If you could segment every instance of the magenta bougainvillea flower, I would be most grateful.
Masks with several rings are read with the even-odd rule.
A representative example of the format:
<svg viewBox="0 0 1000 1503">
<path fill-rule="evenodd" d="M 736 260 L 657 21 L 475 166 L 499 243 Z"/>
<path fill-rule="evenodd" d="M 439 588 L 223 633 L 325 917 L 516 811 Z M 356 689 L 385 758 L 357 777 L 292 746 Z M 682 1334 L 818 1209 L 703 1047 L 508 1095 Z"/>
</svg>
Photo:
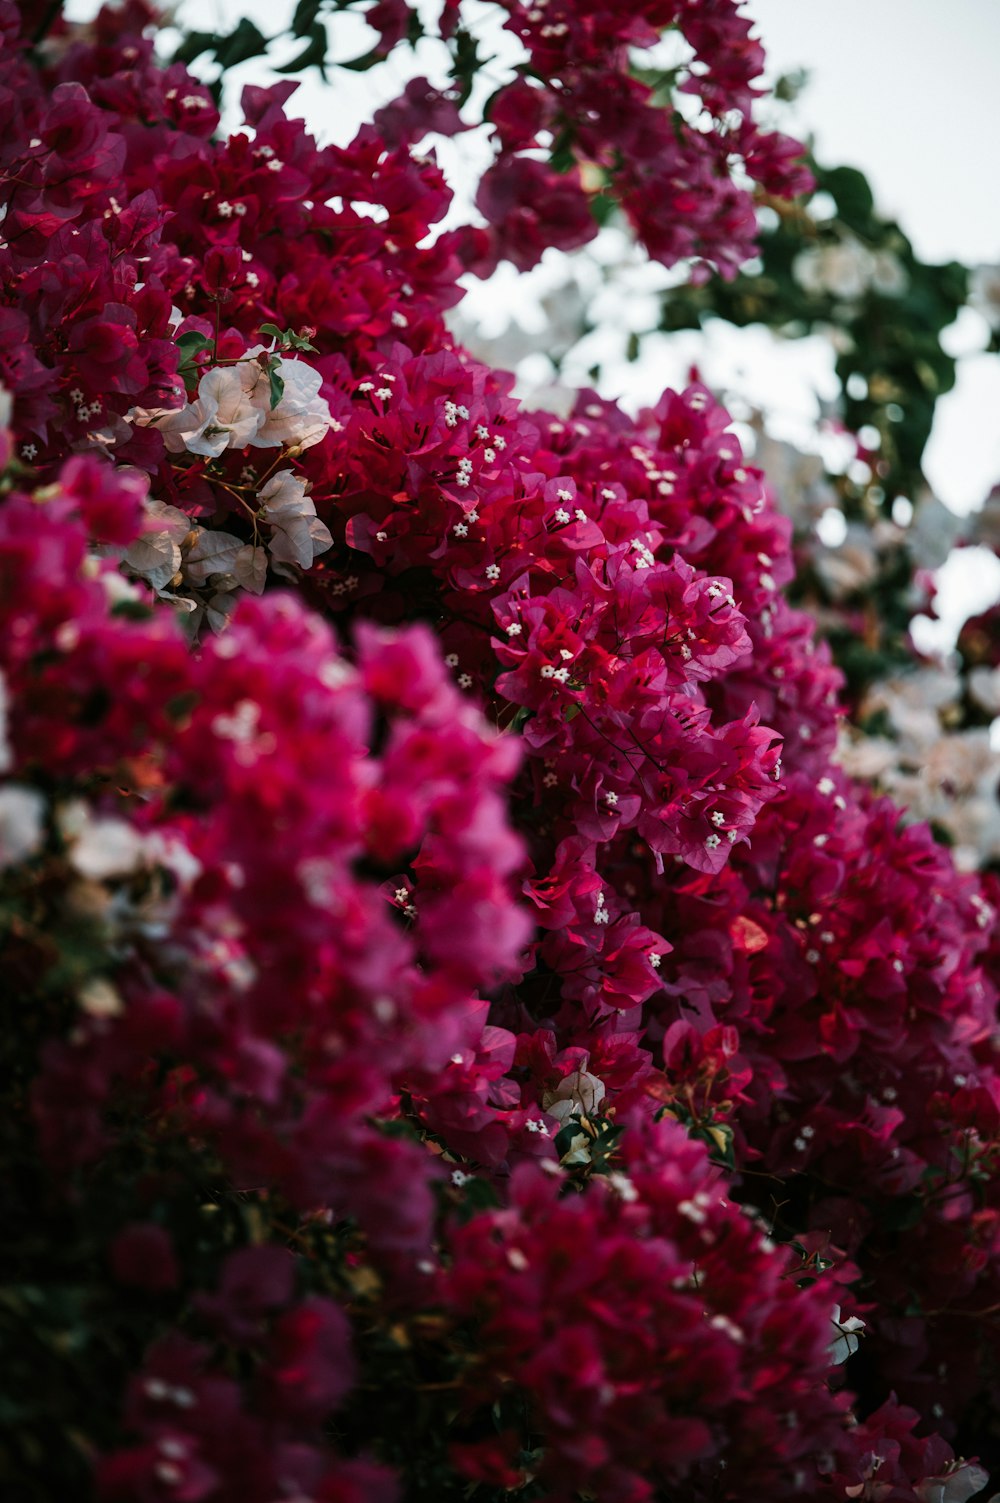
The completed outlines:
<svg viewBox="0 0 1000 1503">
<path fill-rule="evenodd" d="M 786 603 L 791 531 L 712 393 L 697 380 L 633 415 L 587 391 L 566 417 L 520 407 L 511 380 L 457 347 L 444 320 L 465 271 L 582 244 L 616 201 L 653 257 L 732 272 L 753 252 L 751 180 L 778 194 L 804 185 L 797 148 L 756 121 L 762 50 L 732 0 L 502 5 L 526 60 L 493 96 L 477 224 L 439 230 L 452 198 L 441 167 L 410 144 L 469 125 L 466 94 L 418 80 L 347 145 L 320 147 L 287 110 L 292 84 L 244 90 L 244 125 L 222 140 L 212 94 L 179 64 L 159 66 L 148 8 L 133 1 L 31 44 L 24 11 L 0 2 L 2 495 L 0 499 L 0 902 L 11 1007 L 7 1222 L 22 1227 L 11 1268 L 17 1458 L 52 1458 L 61 1493 L 123 1503 L 434 1500 L 868 1499 L 964 1503 L 987 1476 L 966 1454 L 993 1443 L 1000 1268 L 995 883 L 957 872 L 943 846 L 832 765 L 841 679 L 806 616 Z M 702 100 L 700 127 L 662 104 L 630 64 L 670 26 L 691 55 L 677 86 Z M 424 24 L 402 0 L 366 11 L 380 57 Z M 447 4 L 441 35 L 469 38 L 461 5 Z"/>
</svg>

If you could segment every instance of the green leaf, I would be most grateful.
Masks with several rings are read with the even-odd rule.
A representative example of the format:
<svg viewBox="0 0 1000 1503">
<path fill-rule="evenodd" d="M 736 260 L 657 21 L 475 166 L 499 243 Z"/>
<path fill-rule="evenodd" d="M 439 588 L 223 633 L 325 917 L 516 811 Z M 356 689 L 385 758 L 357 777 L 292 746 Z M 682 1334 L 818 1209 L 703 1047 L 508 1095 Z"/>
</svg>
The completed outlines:
<svg viewBox="0 0 1000 1503">
<path fill-rule="evenodd" d="M 177 338 L 176 343 L 183 356 L 182 365 L 189 365 L 194 363 L 196 356 L 205 350 L 214 349 L 214 340 L 196 331 L 188 331 Z"/>
<path fill-rule="evenodd" d="M 380 47 L 375 47 L 355 58 L 338 63 L 338 66 L 350 71 L 363 72 L 368 70 L 384 59 L 384 53 Z"/>
<path fill-rule="evenodd" d="M 618 206 L 617 201 L 612 193 L 602 188 L 590 195 L 589 204 L 590 212 L 599 226 L 604 227 L 614 219 L 618 212 Z"/>
<path fill-rule="evenodd" d="M 251 58 L 264 55 L 268 45 L 268 40 L 253 22 L 244 16 L 232 33 L 215 46 L 215 54 L 219 65 L 225 70 Z"/>
<path fill-rule="evenodd" d="M 278 362 L 273 357 L 269 360 L 267 369 L 270 389 L 270 403 L 272 410 L 279 404 L 284 393 L 285 385 L 284 381 L 278 372 Z"/>
<path fill-rule="evenodd" d="M 829 192 L 836 202 L 840 217 L 853 228 L 864 227 L 873 215 L 874 203 L 872 191 L 864 174 L 854 167 L 842 166 L 828 171 L 821 175 L 819 186 Z"/>
<path fill-rule="evenodd" d="M 180 349 L 187 351 L 201 348 L 213 344 L 213 340 L 199 331 L 190 330 L 178 336 L 175 342 Z"/>
<path fill-rule="evenodd" d="M 300 351 L 315 352 L 316 348 L 307 337 L 301 335 L 290 329 L 282 330 L 272 322 L 265 322 L 259 326 L 260 335 L 274 339 L 282 348 Z"/>
<path fill-rule="evenodd" d="M 500 1203 L 496 1192 L 492 1185 L 487 1180 L 473 1176 L 463 1185 L 463 1194 L 464 1208 L 470 1213 L 489 1210 L 497 1207 Z"/>
<path fill-rule="evenodd" d="M 318 18 L 309 28 L 307 34 L 309 38 L 306 45 L 297 56 L 288 63 L 274 69 L 278 74 L 293 74 L 313 66 L 318 68 L 322 76 L 326 79 L 325 66 L 328 49 L 328 38 L 325 26 Z"/>
<path fill-rule="evenodd" d="M 567 126 L 562 131 L 553 144 L 550 155 L 550 165 L 553 171 L 562 174 L 571 170 L 576 164 L 576 158 L 573 151 L 574 132 Z"/>
<path fill-rule="evenodd" d="M 174 53 L 173 61 L 183 63 L 188 65 L 208 50 L 214 51 L 221 41 L 214 33 L 195 31 L 186 36 Z"/>
<path fill-rule="evenodd" d="M 310 34 L 317 20 L 323 0 L 299 0 L 294 13 L 291 25 L 292 34 L 297 38 L 304 37 Z"/>
<path fill-rule="evenodd" d="M 165 703 L 164 710 L 167 716 L 176 723 L 186 720 L 198 703 L 198 695 L 193 691 L 187 691 L 175 695 Z"/>
<path fill-rule="evenodd" d="M 113 617 L 118 617 L 131 620 L 142 621 L 151 619 L 154 614 L 154 609 L 143 601 L 126 599 L 116 602 L 112 607 L 110 613 Z"/>
<path fill-rule="evenodd" d="M 564 1157 L 572 1148 L 576 1139 L 582 1132 L 581 1124 L 582 1120 L 580 1112 L 574 1112 L 566 1121 L 554 1138 L 554 1145 L 560 1158 Z"/>
</svg>

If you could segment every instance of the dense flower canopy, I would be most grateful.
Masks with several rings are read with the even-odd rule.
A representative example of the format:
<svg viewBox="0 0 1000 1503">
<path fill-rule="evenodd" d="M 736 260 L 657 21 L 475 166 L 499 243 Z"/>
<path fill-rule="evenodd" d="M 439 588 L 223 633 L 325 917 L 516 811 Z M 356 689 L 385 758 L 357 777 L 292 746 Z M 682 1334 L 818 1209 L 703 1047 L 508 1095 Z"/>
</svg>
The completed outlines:
<svg viewBox="0 0 1000 1503">
<path fill-rule="evenodd" d="M 997 1456 L 1000 1111 L 990 893 L 930 836 L 832 765 L 841 678 L 807 616 L 787 603 L 791 529 L 707 388 L 655 394 L 635 418 L 587 391 L 568 418 L 521 408 L 510 379 L 457 346 L 442 315 L 461 298 L 460 275 L 588 239 L 603 200 L 617 201 L 651 255 L 736 269 L 753 251 L 751 179 L 778 193 L 805 185 L 795 146 L 756 123 L 762 50 L 732 0 L 606 8 L 568 1 L 502 7 L 528 61 L 489 105 L 495 152 L 475 200 L 484 222 L 438 232 L 451 192 L 422 137 L 465 128 L 459 104 L 419 82 L 345 147 L 320 147 L 287 111 L 292 83 L 243 91 L 244 127 L 221 140 L 213 95 L 179 63 L 161 66 L 140 0 L 36 41 L 0 3 L 3 194 L 0 375 L 7 395 L 0 530 L 0 916 L 7 957 L 9 1299 L 1 1319 L 17 1343 L 4 1476 L 120 1503 L 489 1499 L 870 1499 L 962 1503 L 987 1482 L 972 1453 Z M 674 26 L 692 55 L 671 86 L 702 101 L 698 128 L 633 72 L 634 55 Z M 367 12 L 380 56 L 408 34 L 409 7 L 384 1 Z M 461 36 L 461 5 L 444 4 L 441 35 Z"/>
</svg>

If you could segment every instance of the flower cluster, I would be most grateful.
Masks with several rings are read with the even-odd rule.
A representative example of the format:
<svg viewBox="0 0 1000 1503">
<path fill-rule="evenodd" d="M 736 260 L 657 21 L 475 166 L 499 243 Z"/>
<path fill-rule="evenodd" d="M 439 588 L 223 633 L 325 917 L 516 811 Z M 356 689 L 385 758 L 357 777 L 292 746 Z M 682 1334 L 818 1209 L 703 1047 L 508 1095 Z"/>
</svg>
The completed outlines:
<svg viewBox="0 0 1000 1503">
<path fill-rule="evenodd" d="M 881 1466 L 902 1497 L 964 1499 L 982 1471 L 951 1457 L 991 1443 L 978 1421 L 999 1378 L 989 1334 L 1000 1283 L 1000 1091 L 989 1031 L 995 998 L 990 896 L 936 844 L 833 767 L 841 676 L 781 591 L 793 575 L 789 528 L 710 392 L 697 381 L 632 417 L 585 391 L 568 419 L 521 409 L 506 378 L 457 348 L 445 327 L 470 237 L 439 233 L 449 194 L 437 165 L 367 125 L 349 146 L 320 149 L 284 109 L 291 86 L 244 91 L 245 128 L 221 142 L 210 97 L 177 66 L 158 71 L 140 3 L 29 52 L 12 8 L 1 10 L 7 180 L 0 270 L 12 433 L 0 516 L 0 921 L 12 947 L 7 1222 L 24 1226 L 10 1311 L 23 1364 L 17 1443 L 37 1459 L 55 1391 L 70 1452 L 58 1485 L 125 1503 L 272 1498 L 457 1500 L 467 1494 L 642 1502 L 680 1487 L 691 1500 L 879 1495 Z M 492 108 L 511 148 L 483 182 L 516 260 L 528 261 L 539 165 L 517 123 L 537 120 L 634 192 L 640 230 L 662 255 L 743 256 L 746 201 L 727 173 L 738 155 L 773 187 L 787 165 L 777 144 L 747 133 L 760 52 L 729 0 L 617 12 L 551 3 L 508 15 L 534 65 Z M 676 22 L 695 53 L 699 93 L 718 128 L 667 133 L 680 162 L 673 198 L 651 192 L 666 146 L 626 56 Z M 386 51 L 407 28 L 406 5 L 368 11 Z M 100 1415 L 70 1365 L 82 1351 L 102 1374 Z M 575 178 L 544 200 L 578 232 Z M 942 1434 L 916 1440 L 892 1390 Z M 975 1353 L 954 1334 L 951 1312 L 983 1325 Z M 623 163 L 601 158 L 612 110 Z M 408 107 L 449 112 L 417 86 Z"/>
<path fill-rule="evenodd" d="M 317 1297 L 294 1300 L 295 1261 L 285 1249 L 245 1248 L 228 1256 L 221 1269 L 218 1291 L 199 1297 L 199 1317 L 205 1333 L 222 1345 L 224 1358 L 254 1362 L 255 1381 L 252 1391 L 227 1374 L 225 1360 L 213 1360 L 210 1343 L 174 1333 L 163 1336 L 147 1353 L 125 1396 L 125 1418 L 138 1443 L 103 1459 L 97 1469 L 98 1493 L 110 1503 L 141 1498 L 201 1498 L 267 1500 L 295 1486 L 302 1495 L 337 1503 L 391 1503 L 397 1494 L 390 1474 L 368 1460 L 337 1457 L 314 1441 L 318 1421 L 341 1406 L 357 1375 L 348 1321 L 337 1303 Z"/>
<path fill-rule="evenodd" d="M 22 791 L 7 807 L 6 865 L 25 857 L 64 864 L 70 904 L 89 903 L 121 958 L 79 981 L 81 1016 L 68 1038 L 49 1044 L 33 1096 L 44 1152 L 63 1168 L 91 1160 L 108 1142 L 102 1112 L 115 1080 L 134 1075 L 151 1051 L 164 1050 L 187 1064 L 151 1095 L 148 1110 L 172 1110 L 216 1141 L 235 1174 L 249 1184 L 272 1181 L 302 1205 L 369 1202 L 375 1242 L 388 1177 L 405 1175 L 406 1145 L 391 1145 L 363 1124 L 391 1099 L 395 1071 L 439 1066 L 483 1030 L 477 989 L 515 972 L 529 926 L 513 904 L 508 878 L 521 862 L 521 844 L 506 828 L 499 791 L 516 767 L 516 745 L 489 734 L 478 713 L 450 684 L 427 632 L 385 633 L 359 625 L 353 666 L 341 659 L 327 629 L 289 596 L 244 602 L 224 636 L 193 659 L 169 616 L 136 621 L 113 605 L 124 582 L 110 563 L 86 570 L 86 495 L 74 491 L 74 460 L 59 491 L 40 505 L 13 494 L 0 512 L 4 688 L 19 711 L 7 734 L 8 794 L 30 777 L 57 781 L 50 801 Z M 386 1230 L 387 1245 L 427 1237 L 425 1188 Z M 361 1158 L 382 1166 L 383 1183 L 357 1175 Z M 109 471 L 102 477 L 108 502 L 116 484 Z"/>
<path fill-rule="evenodd" d="M 832 1333 L 830 1291 L 820 1283 L 800 1292 L 788 1276 L 788 1258 L 720 1194 L 704 1150 L 673 1123 L 652 1128 L 637 1119 L 626 1134 L 619 1167 L 583 1196 L 560 1199 L 557 1181 L 528 1165 L 515 1173 L 506 1209 L 473 1219 L 455 1235 L 448 1292 L 459 1314 L 478 1319 L 477 1360 L 469 1380 L 469 1394 L 509 1423 L 487 1439 L 455 1442 L 460 1466 L 470 1477 L 516 1488 L 535 1475 L 547 1498 L 568 1503 L 585 1491 L 621 1503 L 651 1498 L 650 1477 L 706 1497 L 732 1475 L 745 1497 L 758 1480 L 781 1496 L 799 1496 L 816 1477 L 816 1456 L 840 1443 L 843 1401 L 829 1394 L 820 1380 L 829 1367 Z M 529 1395 L 544 1445 L 532 1458 L 505 1403 L 515 1380 Z M 761 1349 L 775 1354 L 769 1363 L 759 1364 Z"/>
<path fill-rule="evenodd" d="M 602 3 L 578 5 L 559 0 L 503 1 L 508 27 L 522 42 L 529 58 L 514 80 L 495 93 L 488 114 L 500 147 L 497 159 L 484 176 L 476 203 L 490 224 L 491 256 L 505 256 L 523 270 L 535 264 L 548 243 L 566 249 L 583 244 L 595 233 L 583 181 L 567 168 L 579 164 L 620 207 L 650 256 L 668 266 L 691 257 L 730 278 L 753 253 L 756 225 L 751 196 L 733 177 L 738 162 L 748 180 L 787 198 L 811 185 L 811 176 L 798 160 L 803 147 L 787 137 L 761 129 L 753 114 L 764 53 L 733 0 L 700 0 L 696 4 L 657 0 L 622 11 Z M 675 28 L 684 61 L 674 83 L 678 99 L 686 95 L 697 101 L 697 125 L 684 110 L 665 111 L 657 85 L 642 74 L 643 51 L 656 46 L 667 28 Z M 549 137 L 559 144 L 550 167 L 529 154 Z"/>
</svg>

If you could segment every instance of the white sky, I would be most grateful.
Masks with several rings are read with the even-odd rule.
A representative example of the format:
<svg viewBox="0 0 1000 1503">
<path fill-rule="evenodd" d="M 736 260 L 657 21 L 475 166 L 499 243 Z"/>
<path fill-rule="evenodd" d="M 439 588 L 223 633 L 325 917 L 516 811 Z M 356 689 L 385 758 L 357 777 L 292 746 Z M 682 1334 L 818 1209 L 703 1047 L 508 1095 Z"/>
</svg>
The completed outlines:
<svg viewBox="0 0 1000 1503">
<path fill-rule="evenodd" d="M 922 258 L 1000 262 L 1000 186 L 997 157 L 1000 140 L 1000 2 L 994 0 L 760 0 L 750 0 L 745 10 L 754 17 L 773 72 L 807 68 L 811 81 L 800 102 L 799 117 L 815 136 L 818 156 L 831 163 L 859 165 L 873 182 L 881 207 L 897 215 Z"/>
</svg>

